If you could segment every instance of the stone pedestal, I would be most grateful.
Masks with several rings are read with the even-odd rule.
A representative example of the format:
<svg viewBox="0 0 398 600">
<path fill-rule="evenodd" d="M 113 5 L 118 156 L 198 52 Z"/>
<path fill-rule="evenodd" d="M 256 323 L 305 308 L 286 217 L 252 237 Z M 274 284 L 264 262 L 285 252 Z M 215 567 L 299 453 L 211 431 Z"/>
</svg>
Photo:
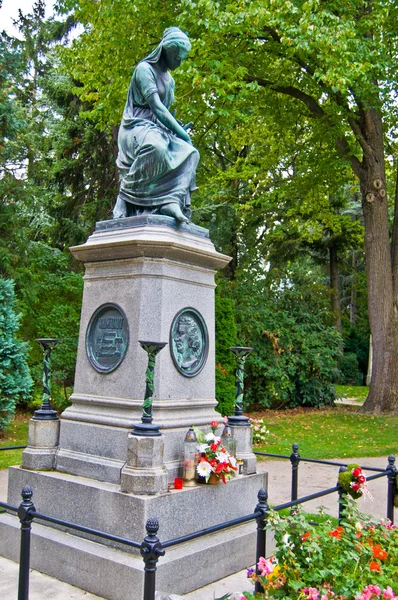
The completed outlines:
<svg viewBox="0 0 398 600">
<path fill-rule="evenodd" d="M 62 471 L 120 484 L 120 474 L 127 457 L 128 434 L 135 422 L 140 422 L 145 388 L 145 374 L 147 357 L 137 340 L 169 341 L 169 345 L 157 356 L 153 400 L 153 418 L 164 436 L 164 459 L 170 481 L 181 474 L 180 464 L 186 431 L 192 425 L 204 426 L 220 416 L 215 410 L 214 273 L 228 263 L 230 258 L 217 252 L 209 238 L 207 230 L 193 225 L 176 225 L 172 217 L 142 216 L 100 223 L 84 245 L 70 248 L 74 256 L 85 263 L 84 288 L 74 392 L 71 398 L 73 404 L 62 413 L 62 423 L 56 468 Z M 124 313 L 129 328 L 129 342 L 125 358 L 115 370 L 107 374 L 96 371 L 90 362 L 86 349 L 86 333 L 91 318 L 97 309 L 107 303 L 117 304 Z M 197 309 L 206 323 L 209 337 L 208 357 L 201 372 L 194 377 L 185 377 L 176 368 L 170 353 L 170 330 L 174 317 L 183 308 Z"/>
<path fill-rule="evenodd" d="M 22 466 L 27 469 L 39 470 L 52 469 L 55 467 L 55 461 L 58 448 L 60 425 L 59 419 L 49 420 L 37 420 L 32 418 L 29 423 L 29 428 L 28 447 L 24 450 L 22 458 Z"/>
<path fill-rule="evenodd" d="M 237 444 L 236 457 L 243 460 L 243 471 L 245 475 L 248 475 L 256 473 L 256 464 L 257 460 L 255 454 L 253 453 L 252 446 L 253 431 L 251 426 L 231 426 L 232 434 Z"/>
<path fill-rule="evenodd" d="M 163 436 L 147 437 L 130 434 L 128 437 L 128 452 L 127 463 L 123 468 L 121 474 L 121 484 L 120 488 L 122 492 L 137 494 L 145 494 L 152 495 L 166 492 L 168 487 L 168 476 L 167 471 L 164 466 L 164 441 Z"/>
</svg>

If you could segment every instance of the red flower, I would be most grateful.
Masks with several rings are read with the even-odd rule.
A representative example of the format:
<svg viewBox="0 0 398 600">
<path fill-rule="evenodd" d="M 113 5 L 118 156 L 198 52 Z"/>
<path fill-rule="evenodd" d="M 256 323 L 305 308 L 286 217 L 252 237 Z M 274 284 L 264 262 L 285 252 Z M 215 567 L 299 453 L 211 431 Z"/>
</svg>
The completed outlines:
<svg viewBox="0 0 398 600">
<path fill-rule="evenodd" d="M 213 442 L 210 446 L 210 450 L 214 452 L 217 450 L 218 446 L 218 444 L 214 443 Z"/>
<path fill-rule="evenodd" d="M 352 473 L 353 477 L 357 478 L 358 476 L 362 475 L 362 469 L 358 467 L 359 468 L 354 468 L 352 471 Z"/>
<path fill-rule="evenodd" d="M 351 487 L 354 492 L 358 492 L 360 489 L 360 485 L 357 483 L 351 483 Z"/>
<path fill-rule="evenodd" d="M 308 532 L 304 533 L 301 537 L 301 541 L 303 542 L 307 540 L 310 536 L 310 532 Z"/>
<path fill-rule="evenodd" d="M 383 548 L 379 545 L 376 545 L 372 547 L 372 549 L 374 558 L 379 559 L 383 561 L 384 559 L 385 561 L 388 556 L 388 552 L 382 549 Z"/>
<path fill-rule="evenodd" d="M 374 561 L 371 561 L 369 565 L 370 570 L 372 571 L 376 571 L 381 572 L 381 568 L 380 564 Z"/>
<path fill-rule="evenodd" d="M 210 423 L 210 427 L 213 429 L 217 429 L 219 427 L 219 423 L 215 421 L 213 421 Z"/>
<path fill-rule="evenodd" d="M 340 539 L 342 538 L 342 534 L 344 531 L 344 529 L 340 526 L 339 525 L 336 529 L 330 532 L 328 532 L 328 535 L 337 538 L 335 539 Z"/>
<path fill-rule="evenodd" d="M 357 478 L 358 483 L 362 484 L 366 482 L 366 477 L 363 475 L 359 475 Z"/>
</svg>

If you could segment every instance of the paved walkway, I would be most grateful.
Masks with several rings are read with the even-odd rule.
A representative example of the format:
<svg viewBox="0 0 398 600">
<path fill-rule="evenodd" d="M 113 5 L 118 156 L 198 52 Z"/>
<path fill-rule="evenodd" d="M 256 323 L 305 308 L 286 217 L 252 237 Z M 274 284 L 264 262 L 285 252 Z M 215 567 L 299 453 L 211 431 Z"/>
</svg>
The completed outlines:
<svg viewBox="0 0 398 600">
<path fill-rule="evenodd" d="M 99 597 L 32 570 L 30 600 L 101 600 Z M 273 460 L 267 459 L 258 463 L 258 471 L 267 471 L 269 475 L 268 487 L 269 495 L 269 504 L 276 505 L 288 501 L 290 497 L 291 475 L 290 461 Z M 302 462 L 299 467 L 299 496 L 308 495 L 336 485 L 338 474 L 338 467 L 329 466 Z M 185 595 L 184 600 L 209 600 L 220 597 L 228 592 L 242 591 L 253 591 L 253 586 L 246 578 L 246 573 L 242 571 L 225 579 Z M 359 500 L 359 506 L 362 511 L 379 518 L 386 516 L 387 489 L 387 481 L 385 477 L 369 483 L 369 488 L 374 498 L 372 502 L 367 498 Z M 17 596 L 18 564 L 0 557 L 0 598 L 6 600 L 14 600 Z M 334 494 L 305 504 L 306 511 L 317 512 L 317 507 L 324 506 L 329 514 L 337 516 L 337 495 Z M 354 458 L 342 459 L 338 462 L 357 463 L 363 466 L 385 468 L 387 464 L 387 457 L 380 458 Z M 6 501 L 7 471 L 0 471 L 0 501 Z"/>
</svg>

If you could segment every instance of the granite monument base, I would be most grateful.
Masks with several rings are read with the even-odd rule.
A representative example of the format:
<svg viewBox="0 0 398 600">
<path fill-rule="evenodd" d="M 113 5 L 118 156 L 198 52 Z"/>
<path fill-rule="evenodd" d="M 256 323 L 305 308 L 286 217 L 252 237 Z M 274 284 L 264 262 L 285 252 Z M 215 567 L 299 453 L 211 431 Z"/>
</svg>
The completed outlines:
<svg viewBox="0 0 398 600">
<path fill-rule="evenodd" d="M 23 485 L 30 485 L 34 491 L 32 500 L 38 512 L 136 541 L 141 542 L 145 535 L 145 523 L 149 517 L 158 517 L 160 525 L 158 535 L 163 542 L 254 512 L 259 489 L 266 486 L 266 474 L 237 477 L 225 484 L 202 485 L 152 496 L 140 496 L 120 492 L 118 485 L 57 472 L 40 472 L 14 467 L 10 469 L 8 503 L 18 506 Z M 35 522 L 32 526 L 32 544 L 31 567 L 110 600 L 138 600 L 142 597 L 144 564 L 138 552 L 130 548 L 126 551 L 117 543 L 80 534 L 64 527 L 55 528 Z M 252 565 L 255 561 L 256 522 L 255 521 L 167 549 L 165 556 L 159 559 L 156 588 L 164 592 L 184 594 Z M 0 554 L 12 560 L 18 560 L 19 546 L 19 520 L 11 515 L 3 514 L 0 518 Z"/>
<path fill-rule="evenodd" d="M 164 463 L 170 481 L 181 474 L 181 460 L 185 435 L 190 425 L 205 426 L 217 418 L 215 393 L 214 274 L 229 262 L 230 258 L 216 251 L 207 230 L 191 224 L 176 225 L 174 218 L 156 215 L 145 215 L 97 223 L 96 230 L 83 245 L 71 248 L 73 255 L 85 265 L 84 287 L 74 391 L 71 397 L 72 405 L 62 413 L 59 447 L 55 468 L 60 471 L 113 483 L 120 483 L 122 470 L 127 458 L 129 433 L 141 419 L 145 389 L 146 353 L 140 346 L 139 339 L 168 343 L 156 359 L 153 401 L 153 418 L 164 436 Z M 182 344 L 174 325 L 180 311 L 193 311 L 200 316 L 208 333 L 202 340 L 201 368 L 196 372 L 191 371 L 187 359 L 187 374 L 178 362 L 181 357 L 175 346 Z"/>
</svg>

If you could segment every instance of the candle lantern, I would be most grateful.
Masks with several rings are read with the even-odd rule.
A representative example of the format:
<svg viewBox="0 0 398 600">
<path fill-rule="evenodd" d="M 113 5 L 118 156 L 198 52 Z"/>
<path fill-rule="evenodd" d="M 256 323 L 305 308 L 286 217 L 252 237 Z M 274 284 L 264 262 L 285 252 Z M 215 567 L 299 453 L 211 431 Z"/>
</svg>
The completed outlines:
<svg viewBox="0 0 398 600">
<path fill-rule="evenodd" d="M 197 453 L 197 438 L 193 428 L 190 427 L 186 435 L 184 443 L 184 458 L 183 475 L 184 487 L 195 486 L 196 484 L 196 475 Z"/>
<path fill-rule="evenodd" d="M 234 438 L 232 434 L 232 430 L 229 424 L 227 423 L 226 422 L 221 438 L 222 436 L 222 444 L 230 455 L 236 458 L 236 441 Z"/>
</svg>

